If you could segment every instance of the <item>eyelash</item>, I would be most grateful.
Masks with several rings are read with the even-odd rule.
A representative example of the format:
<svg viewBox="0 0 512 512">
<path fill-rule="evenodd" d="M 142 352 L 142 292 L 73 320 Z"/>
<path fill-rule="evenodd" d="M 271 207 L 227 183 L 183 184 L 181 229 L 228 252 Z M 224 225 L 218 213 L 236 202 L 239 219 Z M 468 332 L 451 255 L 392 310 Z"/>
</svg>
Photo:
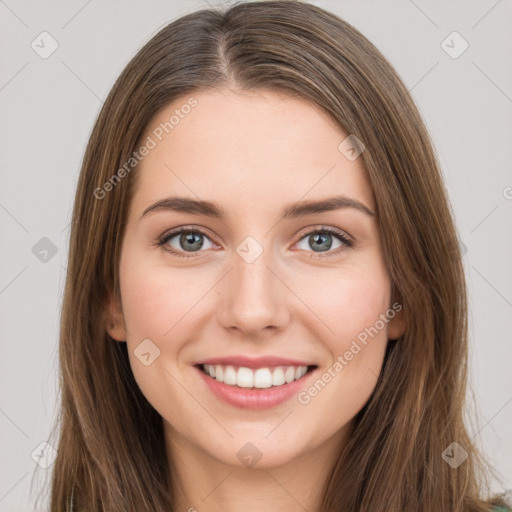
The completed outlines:
<svg viewBox="0 0 512 512">
<path fill-rule="evenodd" d="M 336 255 L 348 248 L 352 247 L 354 242 L 345 234 L 341 231 L 330 227 L 322 226 L 322 227 L 302 233 L 296 243 L 300 242 L 305 237 L 315 234 L 327 233 L 338 238 L 346 247 L 340 247 L 333 251 L 328 251 L 324 254 L 320 253 L 313 253 L 309 258 L 320 257 L 328 257 Z M 168 241 L 176 236 L 185 233 L 192 234 L 199 234 L 211 239 L 208 235 L 200 229 L 188 227 L 182 227 L 166 233 L 161 236 L 155 245 L 160 247 L 174 255 L 181 258 L 191 258 L 196 257 L 194 253 L 197 252 L 205 252 L 203 251 L 196 251 L 189 253 L 182 251 L 177 251 L 164 246 Z"/>
</svg>

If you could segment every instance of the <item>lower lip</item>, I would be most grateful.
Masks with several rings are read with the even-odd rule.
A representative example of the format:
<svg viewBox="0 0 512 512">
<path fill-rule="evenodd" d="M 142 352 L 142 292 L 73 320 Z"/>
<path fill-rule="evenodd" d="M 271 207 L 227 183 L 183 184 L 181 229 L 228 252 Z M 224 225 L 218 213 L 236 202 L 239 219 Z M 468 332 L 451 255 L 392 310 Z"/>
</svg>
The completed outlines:
<svg viewBox="0 0 512 512">
<path fill-rule="evenodd" d="M 260 389 L 256 388 L 243 388 L 224 384 L 207 375 L 200 368 L 195 367 L 206 384 L 215 395 L 226 402 L 234 406 L 249 409 L 253 409 L 257 410 L 270 408 L 285 402 L 298 393 L 312 374 L 318 369 L 316 368 L 308 372 L 298 380 L 278 386 Z"/>
</svg>

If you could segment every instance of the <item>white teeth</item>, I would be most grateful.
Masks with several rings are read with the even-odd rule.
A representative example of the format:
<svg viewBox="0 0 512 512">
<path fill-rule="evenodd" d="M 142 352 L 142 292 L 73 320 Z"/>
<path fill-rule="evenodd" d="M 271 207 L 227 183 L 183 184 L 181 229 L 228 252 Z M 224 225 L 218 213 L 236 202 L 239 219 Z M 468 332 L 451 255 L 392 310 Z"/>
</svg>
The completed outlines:
<svg viewBox="0 0 512 512">
<path fill-rule="evenodd" d="M 285 373 L 284 371 L 285 380 L 288 384 L 289 383 L 295 380 L 295 367 L 291 366 L 288 366 L 286 369 Z"/>
<path fill-rule="evenodd" d="M 237 384 L 237 373 L 236 369 L 232 366 L 226 366 L 224 372 L 224 377 L 223 381 L 224 383 L 229 385 L 233 385 L 233 386 Z M 213 378 L 215 378 L 215 375 L 212 375 Z"/>
<path fill-rule="evenodd" d="M 221 365 L 216 365 L 215 368 L 215 378 L 221 382 L 223 382 L 223 366 Z"/>
<path fill-rule="evenodd" d="M 279 386 L 284 384 L 285 382 L 285 377 L 283 369 L 279 367 L 275 369 L 274 370 L 272 374 L 272 385 L 275 386 Z"/>
<path fill-rule="evenodd" d="M 261 388 L 267 388 L 271 387 L 273 382 L 272 379 L 272 375 L 269 368 L 263 368 L 257 369 L 254 373 L 254 387 Z"/>
<path fill-rule="evenodd" d="M 218 365 L 204 365 L 202 366 L 205 373 L 216 380 L 232 386 L 236 386 L 244 388 L 256 388 L 260 389 L 269 388 L 273 386 L 280 386 L 286 383 L 290 383 L 304 376 L 307 372 L 307 366 L 291 366 L 268 368 L 270 367 L 260 368 L 255 370 L 245 367 L 236 367 L 229 365 Z"/>
<path fill-rule="evenodd" d="M 237 375 L 237 386 L 247 388 L 252 388 L 254 380 L 254 373 L 251 369 L 243 367 L 239 367 Z"/>
</svg>

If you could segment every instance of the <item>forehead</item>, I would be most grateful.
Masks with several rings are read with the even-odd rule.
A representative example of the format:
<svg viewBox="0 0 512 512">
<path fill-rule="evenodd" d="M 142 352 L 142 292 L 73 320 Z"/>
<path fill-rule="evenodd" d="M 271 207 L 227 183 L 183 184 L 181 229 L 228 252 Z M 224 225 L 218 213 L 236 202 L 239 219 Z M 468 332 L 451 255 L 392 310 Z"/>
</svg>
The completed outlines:
<svg viewBox="0 0 512 512">
<path fill-rule="evenodd" d="M 255 208 L 270 210 L 301 199 L 313 199 L 335 194 L 344 194 L 359 200 L 374 210 L 373 195 L 362 158 L 350 161 L 338 147 L 349 135 L 316 105 L 306 100 L 273 90 L 235 91 L 226 88 L 197 92 L 178 98 L 161 109 L 150 122 L 141 140 L 153 147 L 142 159 L 137 169 L 138 177 L 133 206 L 139 210 L 144 209 L 148 203 L 172 195 L 184 195 L 214 200 L 238 211 Z"/>
</svg>

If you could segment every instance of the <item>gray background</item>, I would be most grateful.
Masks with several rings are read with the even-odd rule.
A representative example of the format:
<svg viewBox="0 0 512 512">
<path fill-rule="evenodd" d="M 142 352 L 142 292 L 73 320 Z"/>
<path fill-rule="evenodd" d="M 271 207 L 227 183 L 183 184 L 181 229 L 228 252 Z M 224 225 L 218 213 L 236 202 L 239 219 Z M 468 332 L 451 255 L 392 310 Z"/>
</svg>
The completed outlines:
<svg viewBox="0 0 512 512">
<path fill-rule="evenodd" d="M 33 511 L 35 495 L 50 470 L 39 467 L 30 455 L 47 438 L 56 408 L 58 325 L 66 265 L 70 215 L 79 168 L 91 127 L 112 84 L 130 58 L 160 27 L 179 16 L 208 5 L 205 1 L 47 1 L 43 5 L 32 1 L 0 0 L 0 106 L 1 173 L 0 214 L 2 241 L 0 256 L 0 369 L 0 511 Z M 493 484 L 495 490 L 512 489 L 512 347 L 510 334 L 512 326 L 512 68 L 512 4 L 511 0 L 429 2 L 425 0 L 345 1 L 328 0 L 313 2 L 345 18 L 371 40 L 396 67 L 413 96 L 429 128 L 444 173 L 465 254 L 464 259 L 470 293 L 471 335 L 471 381 L 476 397 L 477 422 L 470 428 L 474 439 L 492 461 L 499 477 Z M 48 36 L 38 36 L 45 30 L 58 42 L 58 49 L 45 60 L 31 48 L 31 43 L 50 49 Z M 458 52 L 463 46 L 452 36 L 442 43 L 455 30 L 470 44 L 467 50 L 455 59 L 445 51 Z M 57 252 L 42 252 L 48 245 L 47 236 Z M 49 448 L 40 461 L 52 461 Z"/>
</svg>

